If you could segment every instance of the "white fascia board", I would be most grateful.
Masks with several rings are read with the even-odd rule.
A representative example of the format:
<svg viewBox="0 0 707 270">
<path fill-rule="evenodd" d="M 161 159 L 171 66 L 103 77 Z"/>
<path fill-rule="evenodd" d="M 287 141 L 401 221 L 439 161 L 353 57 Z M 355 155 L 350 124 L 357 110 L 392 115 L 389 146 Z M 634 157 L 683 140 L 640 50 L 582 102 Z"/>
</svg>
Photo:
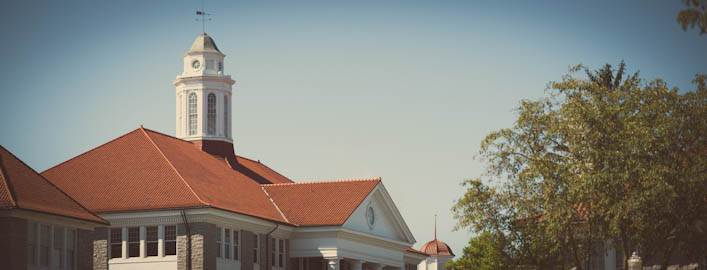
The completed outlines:
<svg viewBox="0 0 707 270">
<path fill-rule="evenodd" d="M 41 223 L 58 225 L 92 231 L 97 227 L 104 227 L 109 225 L 107 224 L 102 224 L 98 223 L 75 218 L 67 217 L 59 215 L 43 213 L 30 210 L 18 209 L 9 209 L 11 210 L 0 211 L 0 217 L 4 216 L 25 219 L 29 221 L 39 222 Z"/>
<path fill-rule="evenodd" d="M 209 207 L 202 208 L 184 209 L 184 212 L 189 222 L 206 222 L 224 226 L 234 226 L 257 233 L 267 233 L 276 228 L 278 229 L 272 234 L 282 238 L 289 238 L 289 235 L 294 231 L 294 227 L 292 226 L 271 222 L 258 218 L 246 215 Z M 104 219 L 108 220 L 114 228 L 126 225 L 141 225 L 171 223 L 183 223 L 183 218 L 180 210 L 169 209 L 171 210 L 158 210 L 134 212 L 110 213 L 106 213 L 99 215 Z"/>
</svg>

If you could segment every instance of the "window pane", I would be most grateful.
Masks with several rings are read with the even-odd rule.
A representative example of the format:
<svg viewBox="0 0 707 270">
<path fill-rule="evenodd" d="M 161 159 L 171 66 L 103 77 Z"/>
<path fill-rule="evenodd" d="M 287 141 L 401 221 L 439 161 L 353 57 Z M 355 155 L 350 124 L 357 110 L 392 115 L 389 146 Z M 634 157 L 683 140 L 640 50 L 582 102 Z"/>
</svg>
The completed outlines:
<svg viewBox="0 0 707 270">
<path fill-rule="evenodd" d="M 58 226 L 54 226 L 53 241 L 52 263 L 55 268 L 60 268 L 63 264 L 63 256 L 64 236 L 64 232 L 63 227 Z"/>
<path fill-rule="evenodd" d="M 275 260 L 276 254 L 275 255 L 276 249 L 276 241 L 273 237 L 273 239 L 271 239 L 271 264 L 272 266 L 276 266 L 276 258 Z"/>
<path fill-rule="evenodd" d="M 188 99 L 188 108 L 189 130 L 189 135 L 196 135 L 197 131 L 197 95 L 194 93 L 190 93 Z"/>
<path fill-rule="evenodd" d="M 128 256 L 131 257 L 139 257 L 140 255 L 140 232 L 139 234 L 140 228 L 138 227 L 132 227 L 128 228 Z"/>
<path fill-rule="evenodd" d="M 50 238 L 50 226 L 46 225 L 40 225 L 40 233 L 39 237 L 40 241 L 40 247 L 39 252 L 40 256 L 40 265 L 43 266 L 49 266 Z"/>
<path fill-rule="evenodd" d="M 122 256 L 122 228 L 111 228 L 110 231 L 110 258 L 121 258 Z"/>
<path fill-rule="evenodd" d="M 224 95 L 224 118 L 223 116 L 224 122 L 224 126 L 223 124 L 224 130 L 224 134 L 227 138 L 229 135 L 229 128 L 228 123 L 229 111 L 228 100 L 228 96 Z"/>
<path fill-rule="evenodd" d="M 233 242 L 234 248 L 233 246 L 234 256 L 234 260 L 239 260 L 239 237 L 240 231 L 233 230 Z"/>
<path fill-rule="evenodd" d="M 75 253 L 74 251 L 76 247 L 77 241 L 76 234 L 74 229 L 67 229 L 66 232 L 66 263 L 67 269 L 71 270 L 74 269 L 74 259 Z"/>
<path fill-rule="evenodd" d="M 165 248 L 164 246 L 165 251 L 165 255 L 176 255 L 176 225 L 173 225 L 169 226 L 165 226 Z"/>
<path fill-rule="evenodd" d="M 281 267 L 285 266 L 284 265 L 284 240 L 279 240 L 278 243 L 278 256 L 279 260 L 278 265 Z"/>
<path fill-rule="evenodd" d="M 259 242 L 258 235 L 254 235 L 254 245 L 253 252 L 254 264 L 259 264 L 259 255 L 258 257 Z"/>
<path fill-rule="evenodd" d="M 207 131 L 208 135 L 214 135 L 216 132 L 216 96 L 212 93 L 208 95 L 207 102 Z"/>
<path fill-rule="evenodd" d="M 225 258 L 230 259 L 231 257 L 231 250 L 230 248 L 231 244 L 231 240 L 230 229 L 225 229 L 224 233 L 224 237 L 225 241 L 224 242 L 224 256 Z"/>
<path fill-rule="evenodd" d="M 37 248 L 36 244 L 37 236 L 37 224 L 33 223 L 29 223 L 28 230 L 28 245 L 27 256 L 28 264 L 33 265 L 35 264 L 36 260 L 36 254 Z"/>
<path fill-rule="evenodd" d="M 148 226 L 150 227 L 146 227 L 146 241 L 154 241 L 154 242 L 158 241 L 158 227 L 156 226 Z"/>
</svg>

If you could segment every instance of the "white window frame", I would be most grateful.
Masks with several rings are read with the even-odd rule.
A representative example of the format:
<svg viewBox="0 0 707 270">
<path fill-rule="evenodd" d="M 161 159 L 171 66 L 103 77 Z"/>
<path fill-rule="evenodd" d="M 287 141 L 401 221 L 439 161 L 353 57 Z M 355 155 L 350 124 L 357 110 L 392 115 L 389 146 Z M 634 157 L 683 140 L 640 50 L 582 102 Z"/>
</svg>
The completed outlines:
<svg viewBox="0 0 707 270">
<path fill-rule="evenodd" d="M 255 244 L 253 248 L 254 254 L 253 264 L 259 266 L 260 264 L 260 245 L 259 238 L 260 238 L 258 234 L 254 233 L 254 244 Z"/>
<path fill-rule="evenodd" d="M 208 93 L 207 96 L 207 135 L 216 135 L 217 126 L 216 128 L 217 120 L 217 107 L 216 109 L 217 103 L 217 99 L 216 94 L 212 93 Z"/>
<path fill-rule="evenodd" d="M 220 227 L 216 227 L 217 229 L 217 236 L 216 240 L 217 248 L 217 252 L 216 257 L 219 258 L 224 258 L 223 251 L 223 241 L 224 229 Z"/>
<path fill-rule="evenodd" d="M 32 221 L 29 221 L 27 225 L 27 241 L 31 240 L 29 236 L 33 234 L 34 238 L 31 244 L 29 242 L 27 247 L 31 246 L 35 247 L 35 255 L 32 262 L 29 254 L 26 258 L 25 263 L 28 270 L 41 269 L 57 269 L 68 270 L 77 269 L 76 263 L 78 254 L 77 250 L 78 236 L 78 232 L 74 227 L 62 226 Z M 42 265 L 41 259 L 43 252 L 46 257 L 47 265 Z M 68 250 L 73 250 L 73 255 L 70 259 Z M 44 237 L 41 232 L 43 228 L 47 230 Z M 62 242 L 57 247 L 57 237 Z M 46 250 L 42 251 L 43 244 Z M 46 245 L 41 241 L 47 241 Z"/>
<path fill-rule="evenodd" d="M 187 98 L 188 130 L 188 136 L 196 136 L 198 133 L 198 98 L 197 93 L 193 92 L 188 94 Z"/>
</svg>

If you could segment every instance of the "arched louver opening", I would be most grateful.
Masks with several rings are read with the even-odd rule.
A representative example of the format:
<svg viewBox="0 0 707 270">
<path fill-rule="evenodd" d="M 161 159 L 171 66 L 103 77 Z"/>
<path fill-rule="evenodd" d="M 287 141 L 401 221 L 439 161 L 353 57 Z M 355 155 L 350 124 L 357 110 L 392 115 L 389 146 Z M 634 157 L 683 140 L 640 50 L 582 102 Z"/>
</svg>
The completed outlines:
<svg viewBox="0 0 707 270">
<path fill-rule="evenodd" d="M 215 135 L 216 131 L 216 98 L 215 94 L 212 93 L 208 95 L 207 102 L 207 134 L 210 135 Z"/>
<path fill-rule="evenodd" d="M 190 93 L 188 99 L 188 110 L 189 132 L 189 136 L 193 136 L 197 134 L 197 121 L 198 117 L 197 110 L 197 95 L 194 93 Z"/>
<path fill-rule="evenodd" d="M 224 118 L 223 116 L 224 122 L 223 126 L 224 128 L 224 136 L 227 137 L 228 137 L 230 132 L 230 128 L 228 124 L 229 110 L 229 103 L 228 96 L 224 96 Z"/>
</svg>

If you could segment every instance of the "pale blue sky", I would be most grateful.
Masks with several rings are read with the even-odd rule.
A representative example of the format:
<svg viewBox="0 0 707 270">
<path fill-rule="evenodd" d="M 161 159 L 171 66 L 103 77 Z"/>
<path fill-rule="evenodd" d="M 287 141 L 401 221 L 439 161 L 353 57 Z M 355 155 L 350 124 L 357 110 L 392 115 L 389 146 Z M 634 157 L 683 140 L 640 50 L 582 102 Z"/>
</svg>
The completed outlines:
<svg viewBox="0 0 707 270">
<path fill-rule="evenodd" d="M 632 72 L 639 68 L 645 78 L 663 77 L 670 84 L 689 91 L 694 73 L 707 72 L 707 35 L 699 36 L 696 31 L 683 32 L 675 20 L 681 1 L 318 1 L 208 1 L 206 11 L 215 14 L 206 29 L 226 55 L 225 70 L 237 80 L 233 101 L 233 132 L 237 153 L 261 161 L 296 181 L 381 177 L 418 241 L 416 248 L 433 237 L 433 214 L 439 214 L 438 236 L 460 254 L 470 235 L 466 231 L 452 232 L 451 205 L 463 192 L 458 183 L 481 174 L 483 165 L 474 157 L 484 136 L 493 130 L 513 125 L 514 111 L 520 100 L 542 96 L 547 82 L 560 79 L 570 65 L 583 63 L 595 69 L 606 63 L 616 64 L 624 59 Z M 173 81 L 182 68 L 182 57 L 202 28 L 193 14 L 202 1 L 4 1 L 0 6 L 1 51 L 0 142 L 39 172 L 143 125 L 147 128 L 173 135 L 175 103 Z"/>
</svg>

